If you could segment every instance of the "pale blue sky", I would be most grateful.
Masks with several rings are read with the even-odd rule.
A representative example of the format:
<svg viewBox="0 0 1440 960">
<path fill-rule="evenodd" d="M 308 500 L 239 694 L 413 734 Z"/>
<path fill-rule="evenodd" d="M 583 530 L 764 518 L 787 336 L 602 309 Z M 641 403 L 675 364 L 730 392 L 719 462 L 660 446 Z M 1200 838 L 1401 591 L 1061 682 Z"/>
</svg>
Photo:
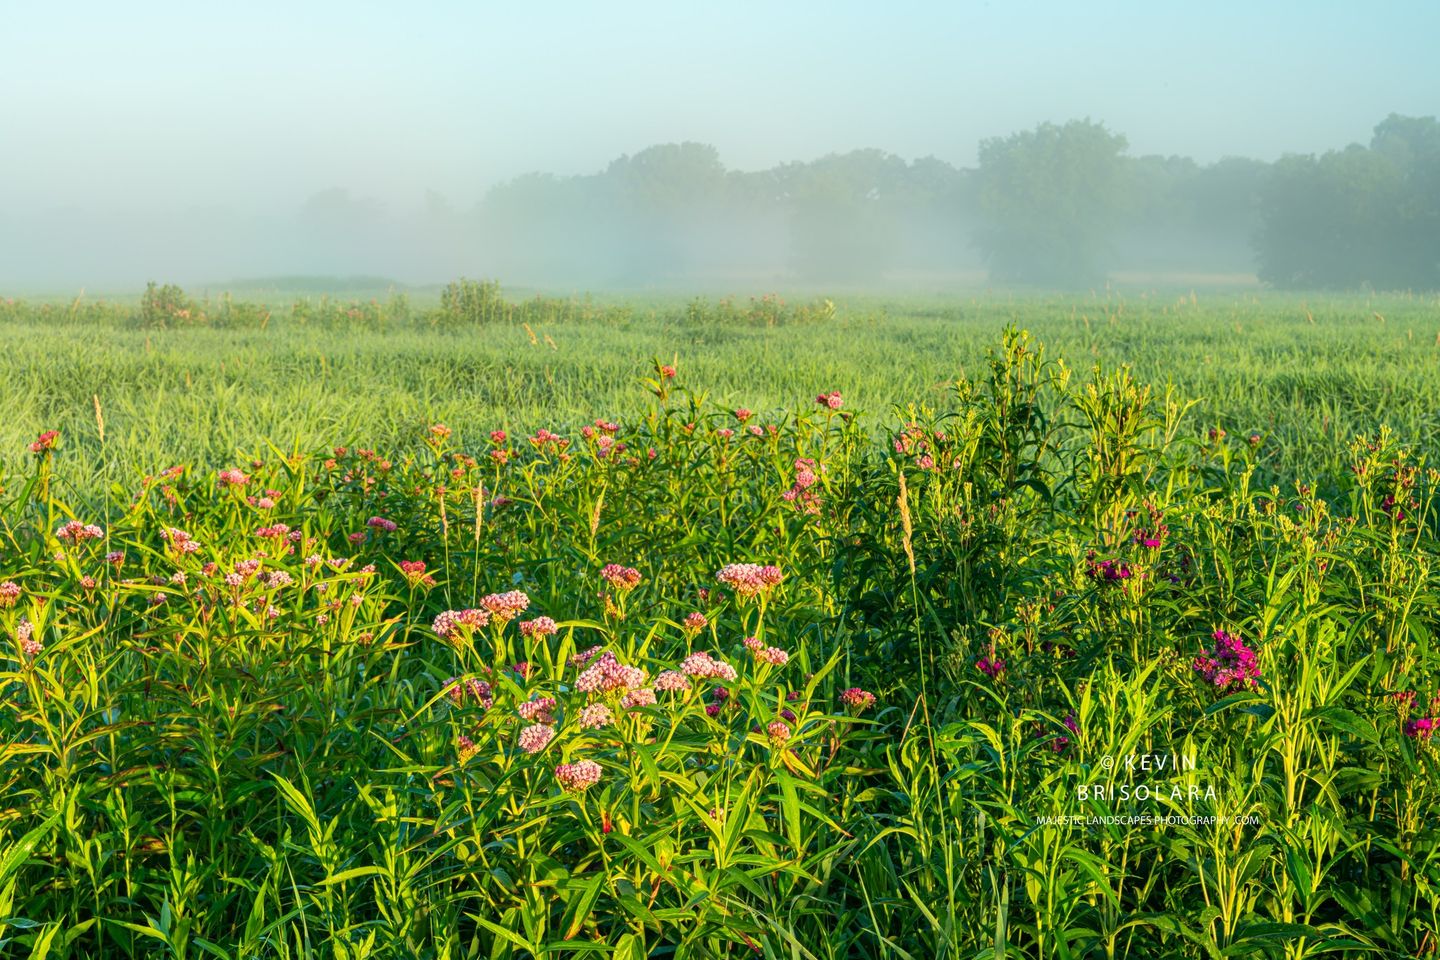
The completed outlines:
<svg viewBox="0 0 1440 960">
<path fill-rule="evenodd" d="M 12 209 L 58 204 L 230 204 L 290 207 L 315 190 L 338 185 L 400 205 L 416 205 L 429 187 L 467 207 L 493 182 L 527 171 L 588 172 L 651 143 L 691 139 L 714 143 L 727 166 L 750 169 L 866 146 L 969 165 L 979 139 L 1053 120 L 1090 116 L 1129 136 L 1132 153 L 1181 153 L 1207 161 L 1234 154 L 1271 159 L 1286 151 L 1312 152 L 1363 140 L 1386 113 L 1434 114 L 1440 109 L 1440 2 L 992 3 L 473 3 L 251 2 L 231 4 L 0 1 L 0 179 Z"/>
</svg>

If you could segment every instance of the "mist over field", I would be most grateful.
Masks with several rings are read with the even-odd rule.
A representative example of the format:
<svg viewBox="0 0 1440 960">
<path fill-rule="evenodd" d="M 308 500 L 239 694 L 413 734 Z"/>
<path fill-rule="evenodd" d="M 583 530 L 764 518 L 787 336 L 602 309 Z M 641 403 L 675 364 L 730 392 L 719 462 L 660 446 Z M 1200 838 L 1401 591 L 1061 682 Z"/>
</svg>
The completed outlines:
<svg viewBox="0 0 1440 960">
<path fill-rule="evenodd" d="M 1425 47 L 1440 28 L 1436 6 L 1415 1 L 1366 10 L 1336 4 L 1287 9 L 1158 10 L 1142 4 L 1026 7 L 915 4 L 884 18 L 863 4 L 686 11 L 656 3 L 507 12 L 441 3 L 402 13 L 375 6 L 257 4 L 230 15 L 162 2 L 135 10 L 99 5 L 5 7 L 0 24 L 11 42 L 1 63 L 0 282 L 6 291 L 135 290 L 148 279 L 208 285 L 248 277 L 364 274 L 424 285 L 468 274 L 550 289 L 877 287 L 935 289 L 984 283 L 1080 286 L 1134 273 L 1315 286 L 1430 287 L 1440 275 L 1440 138 L 1435 121 L 1440 67 Z M 1354 250 L 1389 265 L 1355 265 Z"/>
</svg>

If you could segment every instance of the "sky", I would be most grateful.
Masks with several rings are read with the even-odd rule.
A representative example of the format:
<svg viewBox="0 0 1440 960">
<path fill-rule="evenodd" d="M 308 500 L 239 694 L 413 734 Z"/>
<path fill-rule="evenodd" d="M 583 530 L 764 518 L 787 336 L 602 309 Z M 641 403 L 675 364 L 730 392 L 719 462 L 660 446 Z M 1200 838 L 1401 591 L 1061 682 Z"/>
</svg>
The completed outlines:
<svg viewBox="0 0 1440 960">
<path fill-rule="evenodd" d="M 932 155 L 961 166 L 973 164 L 978 141 L 1045 122 L 1090 117 L 1129 137 L 1131 154 L 1183 154 L 1207 162 L 1232 154 L 1271 160 L 1285 152 L 1317 152 L 1368 139 L 1371 127 L 1390 112 L 1424 115 L 1440 111 L 1440 3 L 1430 0 L 1378 2 L 1104 3 L 1054 2 L 732 2 L 478 3 L 251 2 L 231 4 L 0 1 L 0 209 L 97 208 L 132 211 L 156 207 L 290 209 L 318 190 L 338 186 L 397 205 L 419 206 L 429 189 L 466 208 L 492 184 L 531 170 L 584 174 L 653 143 L 696 140 L 714 144 L 727 167 L 748 170 L 872 145 L 909 158 Z"/>
</svg>

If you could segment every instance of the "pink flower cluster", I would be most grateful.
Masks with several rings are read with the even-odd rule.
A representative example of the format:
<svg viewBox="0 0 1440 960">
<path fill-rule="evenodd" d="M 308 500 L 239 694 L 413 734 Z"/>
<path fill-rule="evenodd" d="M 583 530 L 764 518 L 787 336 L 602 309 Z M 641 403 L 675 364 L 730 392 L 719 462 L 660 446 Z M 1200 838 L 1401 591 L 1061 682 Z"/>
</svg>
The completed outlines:
<svg viewBox="0 0 1440 960">
<path fill-rule="evenodd" d="M 521 750 L 528 754 L 536 754 L 545 748 L 555 736 L 554 728 L 543 723 L 537 723 L 521 729 L 518 739 L 518 744 Z"/>
<path fill-rule="evenodd" d="M 480 704 L 483 708 L 488 709 L 493 706 L 493 694 L 491 686 L 488 682 L 475 678 L 458 678 L 452 677 L 446 681 L 445 688 L 446 694 L 455 705 L 460 706 L 470 699 Z"/>
<path fill-rule="evenodd" d="M 102 528 L 93 524 L 86 524 L 78 520 L 71 520 L 57 529 L 55 535 L 58 539 L 78 544 L 90 540 L 100 539 L 104 537 L 104 532 Z"/>
<path fill-rule="evenodd" d="M 15 635 L 23 655 L 32 659 L 37 656 L 43 651 L 43 644 L 33 636 L 34 628 L 28 619 L 22 617 L 15 628 Z"/>
<path fill-rule="evenodd" d="M 475 630 L 484 628 L 489 622 L 490 614 L 484 609 L 467 609 L 465 610 L 447 610 L 437 615 L 432 624 L 433 631 L 441 638 L 452 642 L 462 639 Z"/>
<path fill-rule="evenodd" d="M 730 563 L 716 573 L 717 580 L 729 587 L 741 598 L 748 599 L 767 592 L 783 580 L 783 575 L 778 567 L 746 563 Z"/>
<path fill-rule="evenodd" d="M 553 723 L 553 714 L 558 702 L 552 697 L 538 697 L 520 703 L 517 707 L 517 711 L 523 719 L 533 722 L 548 723 Z"/>
<path fill-rule="evenodd" d="M 1407 721 L 1403 726 L 1405 736 L 1420 740 L 1430 740 L 1437 726 L 1437 719 L 1425 717 Z"/>
<path fill-rule="evenodd" d="M 613 723 L 613 715 L 609 707 L 604 702 L 596 702 L 588 705 L 580 711 L 578 718 L 579 725 L 583 729 L 598 729 Z"/>
<path fill-rule="evenodd" d="M 1241 638 L 1232 635 L 1220 628 L 1213 633 L 1214 645 L 1212 649 L 1202 651 L 1202 656 L 1196 658 L 1192 666 L 1204 679 L 1223 691 L 1232 688 L 1253 689 L 1261 673 L 1255 652 L 1245 644 Z"/>
<path fill-rule="evenodd" d="M 820 510 L 820 499 L 818 493 L 812 489 L 818 480 L 816 461 L 810 458 L 799 458 L 794 462 L 795 476 L 791 488 L 782 493 L 782 498 L 794 504 L 798 511 L 809 514 L 818 514 Z M 824 469 L 822 464 L 819 469 L 822 473 Z"/>
<path fill-rule="evenodd" d="M 839 700 L 847 707 L 862 712 L 872 706 L 876 700 L 874 694 L 857 687 L 844 689 L 839 695 Z"/>
<path fill-rule="evenodd" d="M 412 588 L 417 586 L 427 588 L 435 586 L 436 582 L 433 577 L 426 572 L 427 568 L 425 561 L 401 561 L 398 565 L 407 582 Z"/>
<path fill-rule="evenodd" d="M 187 532 L 178 528 L 170 527 L 162 530 L 162 536 L 167 542 L 169 551 L 178 555 L 194 553 L 200 551 L 200 544 Z M 120 560 L 123 561 L 123 554 L 120 554 Z"/>
<path fill-rule="evenodd" d="M 683 622 L 684 630 L 688 633 L 697 633 L 705 628 L 709 624 L 707 619 L 701 612 L 692 612 L 686 616 Z"/>
<path fill-rule="evenodd" d="M 582 692 L 591 693 L 624 692 L 645 686 L 646 676 L 645 671 L 639 668 L 621 664 L 614 654 L 607 651 L 579 675 L 576 681 L 576 689 Z"/>
<path fill-rule="evenodd" d="M 558 626 L 552 618 L 545 616 L 541 616 L 532 620 L 522 621 L 518 626 L 523 637 L 542 637 L 557 634 Z"/>
<path fill-rule="evenodd" d="M 239 469 L 233 468 L 229 468 L 219 472 L 218 479 L 221 484 L 234 487 L 245 486 L 249 481 L 249 477 Z"/>
<path fill-rule="evenodd" d="M 832 392 L 819 394 L 816 398 L 816 403 L 821 406 L 833 410 L 839 410 L 842 406 L 843 402 L 841 393 L 838 391 L 830 391 Z"/>
<path fill-rule="evenodd" d="M 385 532 L 393 532 L 399 527 L 395 522 L 381 516 L 372 516 L 367 520 L 367 524 L 370 528 Z"/>
<path fill-rule="evenodd" d="M 756 662 L 776 666 L 783 666 L 788 663 L 789 655 L 785 650 L 772 646 L 767 646 L 756 637 L 747 637 L 744 642 L 744 646 L 749 650 Z"/>
<path fill-rule="evenodd" d="M 777 719 L 768 724 L 766 730 L 768 738 L 773 746 L 777 747 L 783 745 L 789 738 L 791 734 L 791 729 L 783 720 Z"/>
<path fill-rule="evenodd" d="M 623 593 L 631 591 L 641 583 L 642 579 L 641 575 L 637 569 L 623 566 L 619 564 L 609 563 L 602 568 L 601 577 L 615 589 Z"/>
<path fill-rule="evenodd" d="M 992 678 L 998 678 L 1003 674 L 1006 668 L 1004 660 L 994 658 L 992 653 L 992 656 L 982 657 L 976 663 L 977 668 L 983 673 Z"/>
<path fill-rule="evenodd" d="M 29 444 L 28 450 L 37 456 L 41 456 L 55 447 L 59 437 L 59 430 L 48 430 L 39 434 L 36 440 Z"/>
<path fill-rule="evenodd" d="M 481 599 L 481 606 L 487 610 L 493 619 L 501 623 L 506 623 L 525 611 L 529 606 L 530 602 L 527 594 L 518 590 L 514 590 L 503 593 L 487 595 Z"/>
<path fill-rule="evenodd" d="M 686 657 L 679 668 L 684 675 L 695 678 L 716 679 L 728 682 L 734 681 L 738 676 L 734 667 L 722 661 L 714 659 L 708 652 L 698 651 Z"/>
<path fill-rule="evenodd" d="M 565 791 L 572 793 L 582 792 L 600 781 L 602 769 L 597 762 L 590 760 L 581 760 L 575 762 L 558 765 L 555 770 L 555 777 Z"/>
<path fill-rule="evenodd" d="M 14 606 L 21 595 L 21 590 L 20 586 L 12 581 L 8 581 L 0 582 L 0 608 L 10 608 Z"/>
<path fill-rule="evenodd" d="M 684 673 L 672 670 L 666 670 L 657 675 L 654 686 L 656 690 L 673 692 L 688 691 L 691 687 L 691 681 Z"/>
</svg>

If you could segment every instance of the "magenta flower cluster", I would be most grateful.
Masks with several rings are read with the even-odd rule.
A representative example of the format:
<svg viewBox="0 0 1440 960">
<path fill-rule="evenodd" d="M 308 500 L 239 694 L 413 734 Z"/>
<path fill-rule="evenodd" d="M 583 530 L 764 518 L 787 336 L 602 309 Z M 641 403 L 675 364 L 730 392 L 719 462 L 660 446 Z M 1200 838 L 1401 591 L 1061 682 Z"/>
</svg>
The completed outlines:
<svg viewBox="0 0 1440 960">
<path fill-rule="evenodd" d="M 1261 674 L 1255 652 L 1240 638 L 1218 628 L 1213 635 L 1214 644 L 1212 649 L 1202 651 L 1202 656 L 1196 658 L 1192 668 L 1220 690 L 1239 689 L 1253 689 Z"/>
</svg>

